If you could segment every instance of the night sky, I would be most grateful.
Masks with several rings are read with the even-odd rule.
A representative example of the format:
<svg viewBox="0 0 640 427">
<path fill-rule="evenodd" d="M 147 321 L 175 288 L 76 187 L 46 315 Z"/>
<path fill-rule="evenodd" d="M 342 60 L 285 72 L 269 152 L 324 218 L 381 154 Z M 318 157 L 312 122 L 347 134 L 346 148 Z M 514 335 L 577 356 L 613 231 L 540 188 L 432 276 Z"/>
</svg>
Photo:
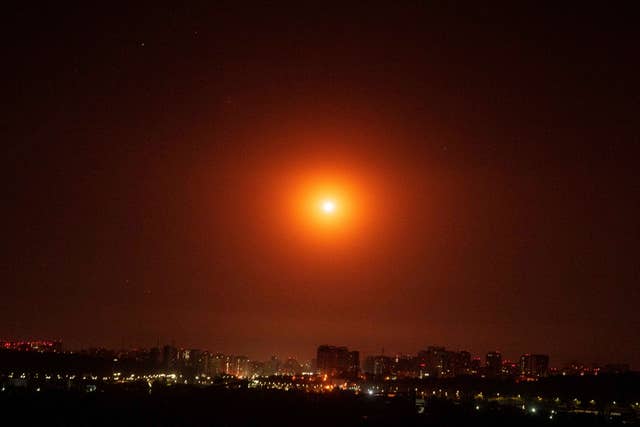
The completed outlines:
<svg viewBox="0 0 640 427">
<path fill-rule="evenodd" d="M 640 369 L 640 224 L 640 84 L 638 15 L 618 4 L 590 9 L 579 3 L 484 8 L 460 4 L 316 5 L 217 2 L 206 6 L 24 6 L 2 11 L 2 135 L 3 253 L 0 266 L 0 338 L 59 338 L 67 346 L 149 347 L 159 342 L 265 358 L 273 354 L 310 359 L 319 343 L 346 345 L 366 353 L 415 352 L 435 343 L 481 355 L 496 348 L 512 359 L 525 352 L 549 353 L 554 367 L 573 359 L 589 362 L 627 362 Z M 295 207 L 318 184 L 334 187 L 353 208 L 348 217 L 329 225 L 315 221 Z"/>
</svg>

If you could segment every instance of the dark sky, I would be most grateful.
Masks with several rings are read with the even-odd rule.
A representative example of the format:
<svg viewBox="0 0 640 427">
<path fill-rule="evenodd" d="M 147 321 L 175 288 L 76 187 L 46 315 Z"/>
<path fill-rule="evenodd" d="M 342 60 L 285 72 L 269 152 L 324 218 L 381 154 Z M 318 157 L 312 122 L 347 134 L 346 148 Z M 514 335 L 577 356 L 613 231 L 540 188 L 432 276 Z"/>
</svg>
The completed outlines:
<svg viewBox="0 0 640 427">
<path fill-rule="evenodd" d="M 639 16 L 617 4 L 604 10 L 574 4 L 488 9 L 466 5 L 407 5 L 301 6 L 217 3 L 213 6 L 145 6 L 25 7 L 2 12 L 2 118 L 3 255 L 0 267 L 0 338 L 60 338 L 69 346 L 150 346 L 159 341 L 262 358 L 274 353 L 310 359 L 319 343 L 345 344 L 365 352 L 414 352 L 433 343 L 482 354 L 496 348 L 512 359 L 523 352 L 549 352 L 554 366 L 569 360 L 629 362 L 640 369 L 639 310 L 640 179 L 637 170 L 640 140 Z M 349 189 L 360 210 L 336 234 L 303 222 L 291 212 L 291 201 L 311 179 L 328 180 Z"/>
</svg>

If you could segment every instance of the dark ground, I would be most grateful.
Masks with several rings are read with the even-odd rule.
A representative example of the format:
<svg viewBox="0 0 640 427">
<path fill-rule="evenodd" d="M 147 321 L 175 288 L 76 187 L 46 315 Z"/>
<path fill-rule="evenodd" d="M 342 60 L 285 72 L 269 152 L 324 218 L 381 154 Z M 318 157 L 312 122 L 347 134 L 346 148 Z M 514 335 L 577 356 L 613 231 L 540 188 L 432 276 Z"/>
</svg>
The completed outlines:
<svg viewBox="0 0 640 427">
<path fill-rule="evenodd" d="M 578 417 L 558 416 L 550 421 L 547 415 L 529 415 L 516 408 L 485 407 L 477 411 L 472 403 L 457 403 L 439 400 L 427 400 L 424 414 L 418 414 L 413 399 L 402 397 L 392 399 L 342 393 L 315 394 L 275 391 L 262 391 L 246 389 L 232 390 L 210 387 L 171 386 L 167 387 L 154 387 L 152 393 L 143 387 L 126 389 L 118 388 L 95 393 L 55 390 L 39 392 L 20 390 L 4 391 L 0 397 L 0 409 L 4 419 L 20 425 L 46 425 L 50 426 L 79 425 L 85 426 L 122 425 L 184 426 L 195 425 L 226 426 L 325 426 L 334 425 L 357 426 L 455 426 L 478 425 L 509 426 L 556 426 L 579 425 L 588 426 L 611 425 L 612 421 L 592 416 Z"/>
</svg>

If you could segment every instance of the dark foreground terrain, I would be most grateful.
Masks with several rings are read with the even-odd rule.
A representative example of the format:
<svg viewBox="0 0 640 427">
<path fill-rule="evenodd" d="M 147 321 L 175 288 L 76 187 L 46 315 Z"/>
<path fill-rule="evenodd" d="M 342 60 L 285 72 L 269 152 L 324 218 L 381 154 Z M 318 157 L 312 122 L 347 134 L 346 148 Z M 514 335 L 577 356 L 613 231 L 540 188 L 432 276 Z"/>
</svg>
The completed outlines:
<svg viewBox="0 0 640 427">
<path fill-rule="evenodd" d="M 238 389 L 233 390 L 212 387 L 172 386 L 149 389 L 116 388 L 92 393 L 69 390 L 50 390 L 44 391 L 14 390 L 0 394 L 0 408 L 4 421 L 16 425 L 40 425 L 53 426 L 76 425 L 88 426 L 125 425 L 183 426 L 196 425 L 225 426 L 329 426 L 334 425 L 357 426 L 469 426 L 473 425 L 512 426 L 559 426 L 572 425 L 593 426 L 622 424 L 623 420 L 583 414 L 558 414 L 551 419 L 547 414 L 531 414 L 517 408 L 489 405 L 479 409 L 471 402 L 457 402 L 435 399 L 425 401 L 424 412 L 418 413 L 415 399 L 407 396 L 390 398 L 339 392 L 320 394 L 266 390 Z"/>
</svg>

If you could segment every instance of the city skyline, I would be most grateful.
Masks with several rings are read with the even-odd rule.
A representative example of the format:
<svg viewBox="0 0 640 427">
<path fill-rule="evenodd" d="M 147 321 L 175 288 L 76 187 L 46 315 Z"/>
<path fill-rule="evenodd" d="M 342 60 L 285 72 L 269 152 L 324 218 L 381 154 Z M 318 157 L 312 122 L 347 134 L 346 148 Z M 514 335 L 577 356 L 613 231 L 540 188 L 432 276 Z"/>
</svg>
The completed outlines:
<svg viewBox="0 0 640 427">
<path fill-rule="evenodd" d="M 435 352 L 443 354 L 448 358 L 462 355 L 466 360 L 464 367 L 466 374 L 471 374 L 471 367 L 486 369 L 481 375 L 497 376 L 507 373 L 503 371 L 510 366 L 519 366 L 523 364 L 523 358 L 533 358 L 534 365 L 529 366 L 531 362 L 526 362 L 528 369 L 535 370 L 535 358 L 540 357 L 546 358 L 544 364 L 548 373 L 561 374 L 568 371 L 593 374 L 601 370 L 620 370 L 624 372 L 634 372 L 634 366 L 624 360 L 594 361 L 580 360 L 556 361 L 550 354 L 539 351 L 530 351 L 516 355 L 506 355 L 498 350 L 491 350 L 484 352 L 471 351 L 467 348 L 448 348 L 434 344 L 426 345 L 414 352 L 393 351 L 385 353 L 384 347 L 381 351 L 369 353 L 342 345 L 321 344 L 316 347 L 311 358 L 306 355 L 272 353 L 261 358 L 251 354 L 226 350 L 189 346 L 158 342 L 151 346 L 118 347 L 112 348 L 96 346 L 73 348 L 64 347 L 61 340 L 0 340 L 0 350 L 11 351 L 73 353 L 109 352 L 115 354 L 126 354 L 130 352 L 151 353 L 156 350 L 166 352 L 168 348 L 175 352 L 192 352 L 205 353 L 209 355 L 241 358 L 249 362 L 287 361 L 292 360 L 307 367 L 308 373 L 326 370 L 328 365 L 335 365 L 335 359 L 328 363 L 324 361 L 318 362 L 320 349 L 327 348 L 332 351 L 343 351 L 355 354 L 355 372 L 374 373 L 365 367 L 375 359 L 384 359 L 397 362 L 403 360 L 424 358 L 427 353 Z M 437 377 L 445 372 L 433 374 L 434 367 L 430 365 L 431 374 Z M 493 368 L 490 360 L 497 359 L 497 363 Z M 445 375 L 457 375 L 455 369 Z M 333 371 L 332 375 L 341 374 L 337 371 Z M 301 369 L 298 373 L 305 372 Z"/>
</svg>

